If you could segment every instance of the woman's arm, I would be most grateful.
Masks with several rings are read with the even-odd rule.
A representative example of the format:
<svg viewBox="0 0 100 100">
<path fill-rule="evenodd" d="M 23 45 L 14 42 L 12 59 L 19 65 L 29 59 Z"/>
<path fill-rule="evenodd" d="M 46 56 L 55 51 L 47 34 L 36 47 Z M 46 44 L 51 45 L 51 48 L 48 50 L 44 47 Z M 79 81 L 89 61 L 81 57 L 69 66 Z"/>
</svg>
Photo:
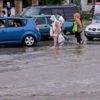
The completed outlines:
<svg viewBox="0 0 100 100">
<path fill-rule="evenodd" d="M 83 30 L 83 26 L 81 20 L 80 19 L 76 19 L 76 22 L 79 26 L 79 31 L 82 31 Z"/>
</svg>

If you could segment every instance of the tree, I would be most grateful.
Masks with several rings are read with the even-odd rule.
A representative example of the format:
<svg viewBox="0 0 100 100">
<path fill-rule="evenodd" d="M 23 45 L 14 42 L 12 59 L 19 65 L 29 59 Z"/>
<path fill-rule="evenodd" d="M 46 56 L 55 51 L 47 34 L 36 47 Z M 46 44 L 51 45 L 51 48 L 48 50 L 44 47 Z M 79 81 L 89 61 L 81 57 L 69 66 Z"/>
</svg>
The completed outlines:
<svg viewBox="0 0 100 100">
<path fill-rule="evenodd" d="M 64 0 L 37 0 L 39 1 L 39 5 L 49 5 L 62 4 Z M 31 6 L 32 4 L 32 0 L 22 0 L 23 2 L 23 7 Z M 14 5 L 14 0 L 4 0 L 4 7 L 7 1 L 8 2 L 9 1 L 13 7 Z"/>
<path fill-rule="evenodd" d="M 80 9 L 81 11 L 82 9 L 81 4 L 81 0 L 73 0 L 73 3 L 77 5 Z"/>
<path fill-rule="evenodd" d="M 32 5 L 32 0 L 23 0 L 23 7 L 26 7 Z"/>
<path fill-rule="evenodd" d="M 81 0 L 73 0 L 73 3 L 79 6 L 80 4 L 81 6 Z"/>
</svg>

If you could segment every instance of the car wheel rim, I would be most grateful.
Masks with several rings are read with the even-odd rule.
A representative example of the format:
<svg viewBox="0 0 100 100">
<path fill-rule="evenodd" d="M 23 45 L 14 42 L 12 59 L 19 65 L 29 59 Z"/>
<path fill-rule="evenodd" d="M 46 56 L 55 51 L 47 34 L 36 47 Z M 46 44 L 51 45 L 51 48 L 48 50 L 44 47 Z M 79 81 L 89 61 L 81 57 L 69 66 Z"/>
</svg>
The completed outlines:
<svg viewBox="0 0 100 100">
<path fill-rule="evenodd" d="M 32 46 L 34 43 L 35 42 L 33 37 L 31 36 L 27 36 L 25 39 L 25 44 L 28 46 Z"/>
</svg>

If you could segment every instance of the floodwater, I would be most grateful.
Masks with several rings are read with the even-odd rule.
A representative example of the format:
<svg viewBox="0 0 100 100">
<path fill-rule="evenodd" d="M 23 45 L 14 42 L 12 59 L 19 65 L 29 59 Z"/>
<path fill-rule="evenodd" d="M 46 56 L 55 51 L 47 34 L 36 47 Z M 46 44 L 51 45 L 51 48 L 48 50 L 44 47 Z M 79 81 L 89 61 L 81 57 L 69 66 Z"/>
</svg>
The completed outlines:
<svg viewBox="0 0 100 100">
<path fill-rule="evenodd" d="M 87 42 L 82 46 L 78 48 L 75 43 L 70 43 L 66 44 L 61 48 L 53 49 L 51 48 L 52 44 L 52 41 L 45 41 L 43 42 L 42 42 L 36 47 L 29 48 L 25 47 L 4 47 L 0 48 L 0 100 L 99 100 L 100 96 L 100 45 L 100 41 Z"/>
</svg>

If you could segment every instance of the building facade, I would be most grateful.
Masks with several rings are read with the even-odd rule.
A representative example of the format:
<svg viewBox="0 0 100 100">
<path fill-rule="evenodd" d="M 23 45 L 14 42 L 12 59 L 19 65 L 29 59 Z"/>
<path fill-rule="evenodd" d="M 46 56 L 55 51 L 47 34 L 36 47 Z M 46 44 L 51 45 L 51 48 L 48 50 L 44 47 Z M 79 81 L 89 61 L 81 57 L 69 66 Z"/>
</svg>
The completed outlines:
<svg viewBox="0 0 100 100">
<path fill-rule="evenodd" d="M 84 11 L 90 11 L 92 8 L 94 4 L 94 0 L 81 0 L 81 4 L 83 12 Z"/>
</svg>

